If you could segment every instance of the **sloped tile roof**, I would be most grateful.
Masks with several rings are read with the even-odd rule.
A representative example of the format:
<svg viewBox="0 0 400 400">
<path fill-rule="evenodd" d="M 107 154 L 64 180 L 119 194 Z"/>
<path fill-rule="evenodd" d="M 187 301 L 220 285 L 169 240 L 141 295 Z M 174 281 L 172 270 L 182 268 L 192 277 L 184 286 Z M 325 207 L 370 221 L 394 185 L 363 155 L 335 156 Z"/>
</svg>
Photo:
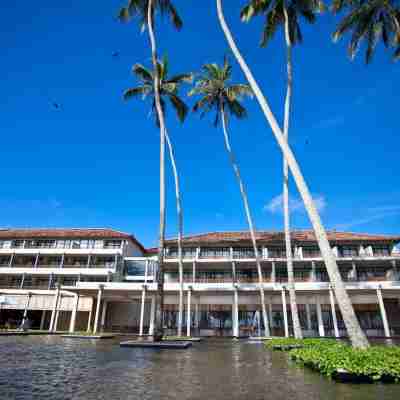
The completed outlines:
<svg viewBox="0 0 400 400">
<path fill-rule="evenodd" d="M 214 232 L 185 236 L 182 242 L 186 245 L 213 245 L 222 244 L 226 245 L 231 244 L 249 244 L 251 239 L 249 231 L 238 231 L 234 232 Z M 400 242 L 400 236 L 382 235 L 348 232 L 328 231 L 328 241 L 333 242 Z M 256 239 L 262 243 L 280 242 L 284 242 L 284 232 L 280 231 L 256 231 Z M 291 238 L 293 242 L 316 242 L 315 236 L 313 230 L 303 230 L 299 231 L 291 231 Z M 166 244 L 172 244 L 176 243 L 176 238 L 166 239 Z M 152 253 L 156 252 L 158 248 L 151 248 L 146 251 Z"/>
<path fill-rule="evenodd" d="M 107 228 L 44 228 L 4 229 L 0 229 L 0 239 L 59 239 L 57 238 L 69 239 L 126 239 L 131 241 L 138 245 L 144 252 L 145 250 L 143 246 L 133 235 Z"/>
</svg>

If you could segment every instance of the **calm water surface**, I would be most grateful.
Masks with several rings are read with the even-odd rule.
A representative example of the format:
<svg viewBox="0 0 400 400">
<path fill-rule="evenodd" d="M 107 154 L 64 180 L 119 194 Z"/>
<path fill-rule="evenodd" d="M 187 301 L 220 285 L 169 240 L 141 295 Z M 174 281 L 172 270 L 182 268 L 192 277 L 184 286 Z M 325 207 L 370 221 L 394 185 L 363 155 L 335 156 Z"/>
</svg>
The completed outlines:
<svg viewBox="0 0 400 400">
<path fill-rule="evenodd" d="M 51 336 L 33 337 L 0 337 L 0 399 L 78 399 L 82 400 L 97 399 L 153 399 L 196 399 L 219 400 L 250 399 L 292 400 L 333 399 L 383 399 L 400 400 L 400 385 L 361 385 L 337 384 L 310 371 L 301 369 L 289 362 L 284 353 L 266 351 L 261 344 L 249 343 L 245 341 L 211 340 L 196 344 L 191 349 L 178 351 L 119 348 L 118 341 L 108 340 L 97 342 L 88 340 L 82 341 Z"/>
</svg>

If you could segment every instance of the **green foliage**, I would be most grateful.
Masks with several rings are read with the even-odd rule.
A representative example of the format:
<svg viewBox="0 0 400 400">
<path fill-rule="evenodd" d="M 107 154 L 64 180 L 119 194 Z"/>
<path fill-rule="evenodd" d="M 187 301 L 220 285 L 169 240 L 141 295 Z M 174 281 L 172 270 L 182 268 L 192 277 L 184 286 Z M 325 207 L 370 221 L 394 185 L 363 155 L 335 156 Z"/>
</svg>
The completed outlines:
<svg viewBox="0 0 400 400">
<path fill-rule="evenodd" d="M 291 350 L 289 354 L 292 359 L 301 364 L 312 368 L 327 376 L 331 376 L 341 369 L 360 377 L 367 377 L 375 381 L 385 378 L 389 378 L 395 380 L 396 382 L 400 381 L 400 347 L 390 346 L 373 346 L 364 350 L 354 348 L 346 344 L 341 343 L 325 344 L 321 345 L 311 345 Z"/>
<path fill-rule="evenodd" d="M 336 344 L 338 342 L 334 339 L 330 339 L 308 338 L 304 339 L 286 338 L 274 338 L 265 342 L 266 347 L 272 349 L 279 347 L 282 347 L 282 349 L 290 350 L 291 346 L 308 347 L 317 347 L 328 346 Z"/>
</svg>

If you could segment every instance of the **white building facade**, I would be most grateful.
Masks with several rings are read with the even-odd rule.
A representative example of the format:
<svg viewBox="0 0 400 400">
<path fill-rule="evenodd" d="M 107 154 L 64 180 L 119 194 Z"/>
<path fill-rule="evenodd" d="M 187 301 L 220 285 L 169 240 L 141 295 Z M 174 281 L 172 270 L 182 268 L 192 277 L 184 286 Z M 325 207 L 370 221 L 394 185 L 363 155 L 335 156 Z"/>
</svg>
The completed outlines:
<svg viewBox="0 0 400 400">
<path fill-rule="evenodd" d="M 154 327 L 156 285 L 153 279 L 157 271 L 156 249 L 145 250 L 133 236 L 110 230 L 79 230 L 73 240 L 71 230 L 46 232 L 47 237 L 35 238 L 18 233 L 18 238 L 12 237 L 14 231 L 10 230 L 7 237 L 5 231 L 0 231 L 0 239 L 4 242 L 0 250 L 0 294 L 12 300 L 0 309 L 0 325 L 13 316 L 34 321 L 33 327 L 52 330 L 90 330 L 94 332 L 112 331 L 151 335 Z M 223 232 L 189 236 L 184 239 L 184 331 L 187 335 L 214 336 L 246 336 L 263 334 L 257 269 L 249 235 L 245 232 Z M 369 336 L 392 337 L 400 334 L 400 256 L 394 252 L 395 245 L 400 242 L 400 237 L 334 232 L 329 232 L 328 236 L 349 294 L 362 327 Z M 306 336 L 345 336 L 346 332 L 318 246 L 311 231 L 293 231 L 292 239 L 295 285 L 302 328 Z M 288 290 L 284 236 L 283 232 L 258 232 L 257 241 L 262 257 L 263 283 L 270 330 L 273 335 L 282 336 L 292 331 Z M 176 240 L 168 240 L 166 244 L 165 263 L 165 299 L 164 326 L 168 334 L 175 334 L 177 325 L 179 281 Z M 29 265 L 23 264 L 23 260 L 29 260 Z"/>
</svg>

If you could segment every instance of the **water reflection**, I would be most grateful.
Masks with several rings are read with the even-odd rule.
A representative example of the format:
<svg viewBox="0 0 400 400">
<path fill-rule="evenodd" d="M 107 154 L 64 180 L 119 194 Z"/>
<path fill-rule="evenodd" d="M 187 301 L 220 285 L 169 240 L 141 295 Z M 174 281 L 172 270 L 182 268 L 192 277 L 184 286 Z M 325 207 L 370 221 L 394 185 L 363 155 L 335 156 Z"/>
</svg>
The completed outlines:
<svg viewBox="0 0 400 400">
<path fill-rule="evenodd" d="M 329 399 L 400 399 L 400 385 L 366 385 L 362 386 L 334 383 L 315 373 L 298 367 L 290 362 L 284 353 L 266 351 L 262 344 L 254 344 L 243 341 L 211 340 L 194 345 L 191 349 L 180 351 L 162 351 L 120 348 L 117 341 L 106 341 L 102 342 L 70 340 L 47 336 L 48 337 L 0 338 L 0 399 L 78 399 L 82 400 L 101 399 L 171 399 L 175 400 L 186 399 L 234 400 L 239 399 L 288 399 L 292 400 Z"/>
</svg>

